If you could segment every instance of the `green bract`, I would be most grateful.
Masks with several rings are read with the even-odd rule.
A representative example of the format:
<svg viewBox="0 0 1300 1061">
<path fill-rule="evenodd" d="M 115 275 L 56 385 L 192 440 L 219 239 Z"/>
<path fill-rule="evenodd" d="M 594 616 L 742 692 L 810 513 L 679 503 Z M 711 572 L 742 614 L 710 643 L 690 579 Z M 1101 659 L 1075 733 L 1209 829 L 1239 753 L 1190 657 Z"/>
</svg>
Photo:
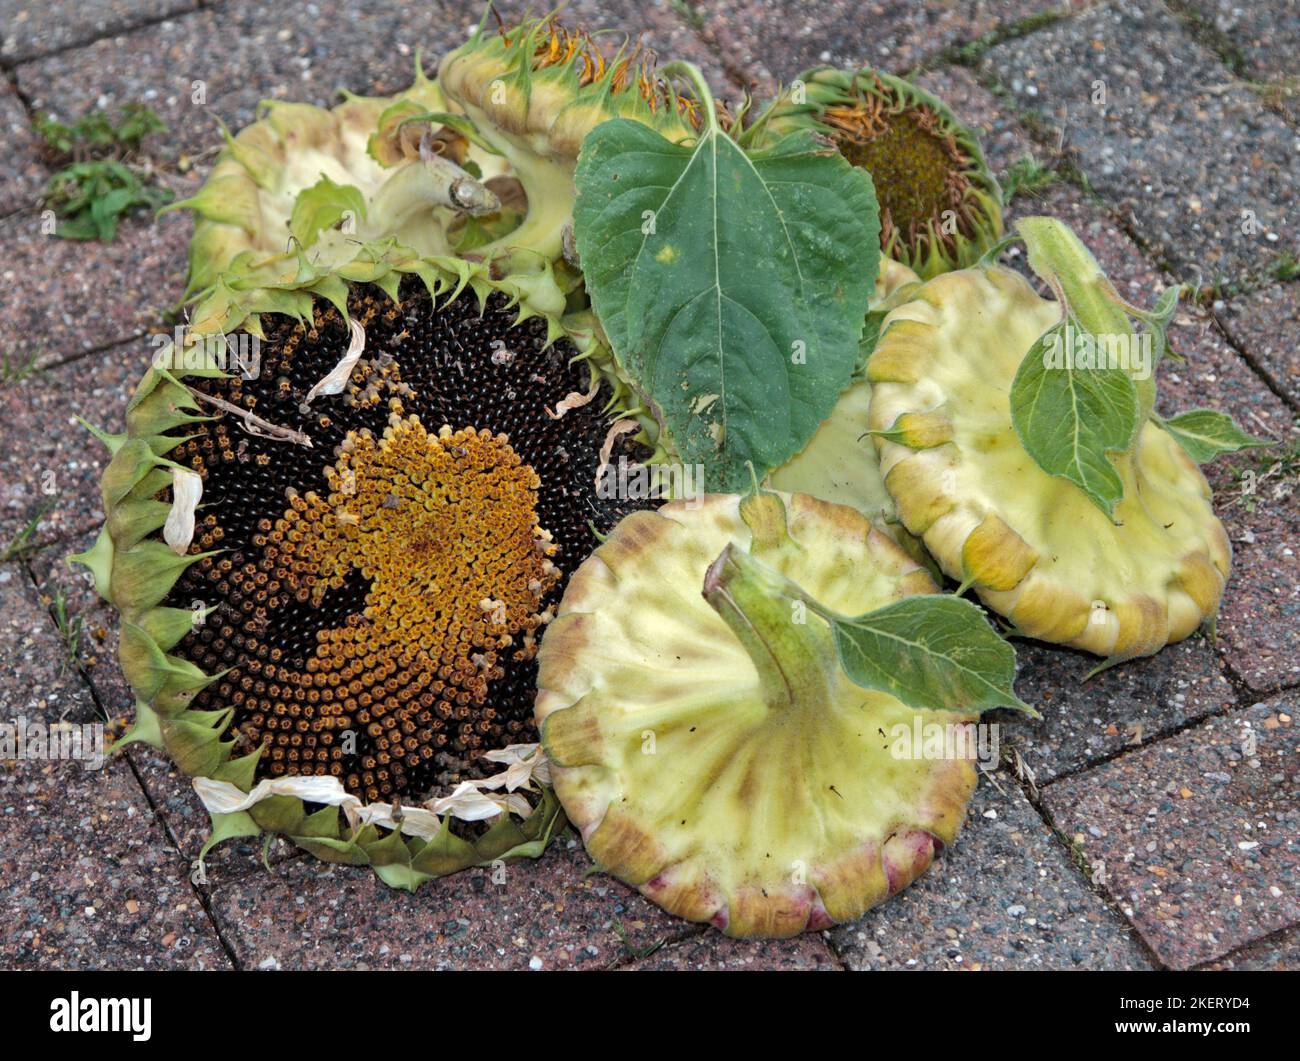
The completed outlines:
<svg viewBox="0 0 1300 1061">
<path fill-rule="evenodd" d="M 900 737 L 931 730 L 967 741 L 970 723 L 988 702 L 1018 704 L 1009 688 L 1012 654 L 968 604 L 932 597 L 941 612 L 954 604 L 962 616 L 903 617 L 889 609 L 935 591 L 928 574 L 855 510 L 804 496 L 714 495 L 627 517 L 575 574 L 541 649 L 537 715 L 560 799 L 596 862 L 675 915 L 712 923 L 733 936 L 783 936 L 852 919 L 923 873 L 937 851 L 955 838 L 977 775 L 967 755 L 902 754 Z M 927 672 L 913 650 L 919 645 L 948 662 Z M 946 657 L 957 629 L 974 639 L 954 657 Z M 840 664 L 835 634 L 856 645 Z M 973 685 L 957 675 L 964 665 L 979 666 Z M 854 640 L 870 626 L 880 637 L 877 645 Z M 858 667 L 864 653 L 881 668 Z"/>
<path fill-rule="evenodd" d="M 939 99 L 905 80 L 874 70 L 845 71 L 820 66 L 802 74 L 755 123 L 754 140 L 765 145 L 795 130 L 810 129 L 830 137 L 849 161 L 871 173 L 880 207 L 881 244 L 885 253 L 927 278 L 952 269 L 974 264 L 1002 235 L 1001 192 L 985 162 L 976 137 Z"/>
</svg>

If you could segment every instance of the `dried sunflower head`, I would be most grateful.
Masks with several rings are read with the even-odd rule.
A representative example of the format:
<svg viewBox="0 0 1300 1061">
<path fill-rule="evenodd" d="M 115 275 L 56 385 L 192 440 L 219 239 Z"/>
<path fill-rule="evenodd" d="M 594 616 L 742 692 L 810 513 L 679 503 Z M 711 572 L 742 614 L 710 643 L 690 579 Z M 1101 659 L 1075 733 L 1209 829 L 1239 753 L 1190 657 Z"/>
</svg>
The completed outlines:
<svg viewBox="0 0 1300 1061">
<path fill-rule="evenodd" d="M 505 163 L 436 118 L 452 120 L 438 85 L 424 76 L 417 62 L 416 80 L 408 90 L 391 97 L 348 96 L 332 110 L 303 103 L 268 101 L 260 106 L 258 120 L 227 141 L 210 175 L 196 195 L 167 208 L 192 210 L 196 222 L 189 248 L 189 295 L 208 293 L 218 284 L 246 289 L 259 279 L 273 286 L 297 287 L 295 276 L 283 277 L 300 252 L 318 272 L 342 269 L 367 242 L 396 236 L 401 245 L 421 255 L 447 255 L 456 248 L 456 228 L 466 217 L 492 214 L 501 204 L 483 181 L 501 175 Z"/>
<path fill-rule="evenodd" d="M 472 39 L 443 58 L 437 79 L 449 102 L 464 111 L 483 140 L 504 157 L 527 199 L 527 212 L 520 227 L 476 252 L 485 256 L 508 255 L 517 265 L 534 256 L 553 261 L 564 253 L 564 230 L 571 225 L 575 195 L 573 175 L 582 141 L 594 126 L 614 117 L 642 122 L 674 141 L 696 136 L 701 124 L 698 101 L 675 92 L 655 77 L 655 54 L 627 41 L 608 58 L 589 31 L 565 28 L 554 16 L 524 20 L 514 28 L 488 29 L 486 15 Z"/>
<path fill-rule="evenodd" d="M 700 503 L 677 502 L 624 519 L 571 579 L 557 618 L 541 647 L 537 714 L 559 797 L 596 863 L 675 915 L 712 924 L 732 936 L 786 936 L 851 919 L 909 884 L 956 835 L 976 780 L 974 765 L 962 756 L 918 757 L 895 754 L 897 730 L 936 725 L 963 732 L 979 710 L 943 712 L 910 708 L 894 696 L 853 684 L 838 663 L 827 625 L 768 588 L 788 580 L 831 609 L 854 615 L 936 590 L 927 573 L 855 510 L 802 495 L 760 499 L 710 494 Z"/>
<path fill-rule="evenodd" d="M 102 479 L 106 524 L 95 547 L 79 559 L 122 615 L 120 663 L 139 701 L 133 737 L 161 745 L 188 774 L 259 794 L 249 806 L 216 813 L 217 837 L 235 830 L 281 832 L 328 856 L 386 867 L 385 878 L 406 885 L 535 841 L 555 827 L 557 807 L 545 798 L 546 820 L 489 780 L 461 792 L 434 830 L 397 816 L 381 836 L 366 803 L 417 802 L 439 786 L 481 779 L 504 750 L 536 740 L 531 718 L 536 648 L 566 579 L 597 539 L 636 503 L 594 491 L 597 464 L 619 452 L 606 446 L 607 423 L 581 352 L 592 336 L 519 309 L 519 292 L 463 261 L 367 255 L 370 270 L 336 299 L 299 290 L 298 313 L 263 312 L 257 326 L 163 352 L 130 401 L 125 435 L 105 437 L 114 455 Z M 454 816 L 481 818 L 494 805 L 529 815 L 519 824 L 508 813 L 483 837 L 452 826 Z M 227 364 L 223 351 L 252 345 L 254 363 Z M 213 794 L 209 807 L 232 807 L 229 792 Z M 336 805 L 310 816 L 303 802 Z"/>
<path fill-rule="evenodd" d="M 1229 572 L 1232 551 L 1203 474 L 1170 432 L 1150 420 L 1140 423 L 1132 451 L 1115 464 L 1124 484 L 1123 497 L 1110 516 L 1070 480 L 1047 473 L 1030 455 L 1013 421 L 1009 398 L 1015 377 L 1039 338 L 1062 319 L 1062 303 L 1041 298 L 1020 274 L 999 265 L 954 272 L 931 280 L 886 318 L 884 332 L 866 368 L 872 391 L 869 413 L 886 485 L 908 530 L 920 537 L 946 574 L 973 587 L 988 606 L 1008 618 L 1021 633 L 1120 660 L 1152 653 L 1187 636 L 1215 615 Z"/>
<path fill-rule="evenodd" d="M 849 161 L 871 173 L 880 207 L 882 249 L 926 279 L 945 271 L 972 265 L 1002 237 L 1001 191 L 986 164 L 974 132 L 960 122 L 940 99 L 907 81 L 869 68 L 853 72 L 820 66 L 802 74 L 761 119 L 763 142 L 770 142 L 800 128 L 811 128 L 831 138 Z"/>
</svg>

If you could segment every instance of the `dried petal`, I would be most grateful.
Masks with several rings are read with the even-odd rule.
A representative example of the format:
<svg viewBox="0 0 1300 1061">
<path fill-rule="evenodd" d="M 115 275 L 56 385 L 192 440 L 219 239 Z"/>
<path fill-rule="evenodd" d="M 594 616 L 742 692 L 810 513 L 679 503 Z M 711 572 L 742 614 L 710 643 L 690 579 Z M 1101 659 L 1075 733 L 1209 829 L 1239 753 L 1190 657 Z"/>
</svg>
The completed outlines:
<svg viewBox="0 0 1300 1061">
<path fill-rule="evenodd" d="M 199 475 L 186 469 L 174 468 L 172 474 L 172 487 L 173 501 L 163 529 L 164 541 L 179 555 L 185 555 L 192 541 L 195 527 L 195 512 L 203 492 L 203 480 Z"/>
</svg>

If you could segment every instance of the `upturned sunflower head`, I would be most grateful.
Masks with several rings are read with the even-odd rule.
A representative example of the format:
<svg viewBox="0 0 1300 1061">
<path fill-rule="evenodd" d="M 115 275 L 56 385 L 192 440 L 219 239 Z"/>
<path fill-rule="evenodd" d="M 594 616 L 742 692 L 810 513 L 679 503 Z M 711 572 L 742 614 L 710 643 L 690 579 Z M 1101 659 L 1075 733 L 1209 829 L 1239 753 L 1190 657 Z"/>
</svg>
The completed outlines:
<svg viewBox="0 0 1300 1061">
<path fill-rule="evenodd" d="M 473 818 L 484 818 L 493 795 L 467 791 L 537 738 L 532 718 L 537 649 L 568 575 L 624 513 L 655 502 L 608 497 L 594 488 L 599 466 L 618 457 L 593 371 L 583 360 L 591 335 L 535 314 L 521 321 L 517 295 L 463 262 L 426 260 L 345 288 L 343 302 L 308 293 L 303 313 L 267 312 L 227 335 L 167 349 L 148 372 L 129 406 L 126 435 L 106 438 L 114 455 L 102 482 L 107 525 L 95 549 L 81 558 L 122 615 L 122 668 L 138 698 L 135 738 L 159 744 L 190 774 L 256 794 L 257 782 L 334 782 L 334 789 L 268 789 L 247 809 L 255 826 L 321 845 L 320 825 L 306 832 L 303 803 L 349 802 L 351 829 L 325 830 L 337 856 L 381 865 L 392 844 L 375 854 L 357 827 L 366 802 L 418 802 L 444 786 L 460 786 Z M 501 855 L 500 840 L 439 863 L 411 838 L 400 884 Z M 444 842 L 480 843 L 482 837 L 451 832 L 452 809 L 443 820 Z M 299 813 L 283 815 L 286 792 Z"/>
<path fill-rule="evenodd" d="M 554 15 L 492 30 L 483 22 L 469 42 L 445 56 L 439 68 L 439 86 L 451 101 L 463 106 L 488 141 L 518 138 L 539 155 L 574 162 L 585 136 L 597 124 L 612 117 L 624 117 L 651 125 L 670 138 L 695 135 L 701 125 L 699 102 L 679 94 L 656 77 L 656 54 L 639 43 L 626 40 L 609 56 L 587 29 L 566 27 Z"/>
<path fill-rule="evenodd" d="M 196 195 L 167 208 L 193 211 L 196 228 L 189 247 L 189 295 L 199 295 L 221 281 L 243 283 L 269 260 L 295 252 L 303 254 L 317 270 L 344 268 L 367 242 L 391 237 L 421 255 L 448 255 L 457 249 L 466 218 L 496 215 L 502 204 L 489 186 L 505 169 L 504 162 L 438 118 L 455 122 L 436 83 L 425 77 L 417 62 L 415 82 L 408 89 L 389 98 L 351 95 L 331 110 L 297 102 L 263 101 L 256 121 L 227 140 L 209 177 Z"/>
<path fill-rule="evenodd" d="M 943 101 L 907 81 L 869 68 L 854 72 L 819 66 L 803 74 L 773 106 L 765 124 L 764 139 L 773 140 L 800 128 L 811 128 L 831 138 L 849 162 L 870 172 L 880 206 L 882 248 L 890 257 L 912 268 L 923 278 L 974 264 L 1002 235 L 1001 191 L 985 162 L 974 132 L 957 120 Z"/>
</svg>

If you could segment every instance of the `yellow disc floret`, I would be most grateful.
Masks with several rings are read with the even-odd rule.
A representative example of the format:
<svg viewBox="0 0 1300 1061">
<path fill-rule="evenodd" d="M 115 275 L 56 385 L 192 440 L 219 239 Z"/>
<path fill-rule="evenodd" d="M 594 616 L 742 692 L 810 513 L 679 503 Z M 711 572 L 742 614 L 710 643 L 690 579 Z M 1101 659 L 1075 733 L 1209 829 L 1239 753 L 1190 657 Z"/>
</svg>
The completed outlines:
<svg viewBox="0 0 1300 1061">
<path fill-rule="evenodd" d="M 548 619 L 539 602 L 560 578 L 547 532 L 538 526 L 536 508 L 537 474 L 516 455 L 505 436 L 469 429 L 428 433 L 415 416 L 394 415 L 381 438 L 366 430 L 347 434 L 334 465 L 325 470 L 329 494 L 291 492 L 284 513 L 259 539 L 263 554 L 235 571 L 222 571 L 222 561 L 204 561 L 212 575 L 262 592 L 246 604 L 263 609 L 269 627 L 277 610 L 292 600 L 316 607 L 358 575 L 368 583 L 363 606 L 339 625 L 320 631 L 304 671 L 278 665 L 278 649 L 263 663 L 260 646 L 248 645 L 249 671 L 231 692 L 247 740 L 266 747 L 272 775 L 334 773 L 351 789 L 375 798 L 403 789 L 403 775 L 449 745 L 472 760 L 502 729 L 490 702 L 491 681 L 502 676 L 501 660 L 531 658 L 538 628 Z M 346 734 L 365 730 L 377 750 L 350 763 L 355 772 L 345 774 Z"/>
</svg>

